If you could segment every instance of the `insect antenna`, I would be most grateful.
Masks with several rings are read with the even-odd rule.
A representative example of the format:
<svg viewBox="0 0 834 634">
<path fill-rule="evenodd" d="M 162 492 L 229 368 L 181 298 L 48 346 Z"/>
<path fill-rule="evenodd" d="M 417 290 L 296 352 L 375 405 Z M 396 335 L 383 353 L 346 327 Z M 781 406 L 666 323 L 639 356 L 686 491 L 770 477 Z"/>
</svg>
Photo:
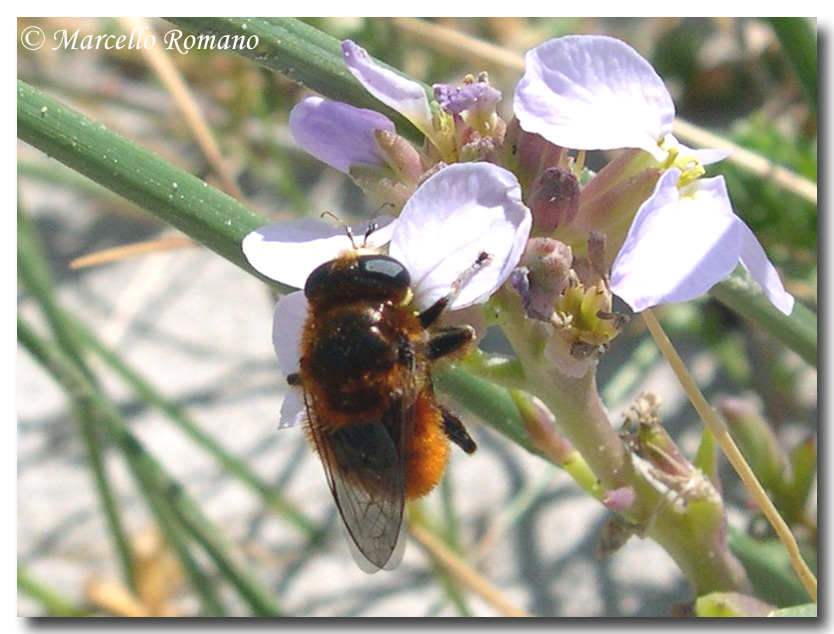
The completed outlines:
<svg viewBox="0 0 834 634">
<path fill-rule="evenodd" d="M 352 228 L 343 222 L 341 218 L 340 218 L 330 211 L 325 211 L 320 214 L 321 219 L 327 216 L 332 218 L 341 226 L 351 243 L 354 250 L 358 249 L 354 236 Z M 362 246 L 364 247 L 366 243 L 368 234 L 372 233 L 369 225 L 368 231 L 366 231 Z"/>
<path fill-rule="evenodd" d="M 379 228 L 379 223 L 375 220 L 381 213 L 384 208 L 388 206 L 393 207 L 395 206 L 389 202 L 385 202 L 378 207 L 370 221 L 364 234 L 362 247 L 367 247 L 367 243 L 370 236 Z"/>
<path fill-rule="evenodd" d="M 378 222 L 372 218 L 369 222 L 363 236 L 361 246 L 357 246 L 353 229 L 342 221 L 338 216 L 329 211 L 323 211 L 319 217 L 329 216 L 339 223 L 350 241 L 354 250 L 367 247 L 369 238 L 379 227 Z M 374 218 L 379 215 L 382 209 L 386 206 L 394 206 L 390 203 L 383 203 L 374 214 Z"/>
</svg>

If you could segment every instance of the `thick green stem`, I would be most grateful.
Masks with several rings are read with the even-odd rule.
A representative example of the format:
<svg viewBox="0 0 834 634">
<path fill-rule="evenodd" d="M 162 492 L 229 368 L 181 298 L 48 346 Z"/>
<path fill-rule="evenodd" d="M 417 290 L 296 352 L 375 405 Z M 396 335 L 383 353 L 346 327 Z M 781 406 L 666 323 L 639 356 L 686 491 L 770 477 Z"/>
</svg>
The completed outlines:
<svg viewBox="0 0 834 634">
<path fill-rule="evenodd" d="M 96 182 L 140 206 L 250 273 L 266 280 L 248 264 L 241 250 L 241 241 L 249 232 L 268 223 L 266 219 L 201 180 L 135 144 L 131 141 L 18 80 L 17 132 L 19 138 Z"/>
<path fill-rule="evenodd" d="M 632 479 L 633 468 L 629 455 L 617 433 L 610 423 L 606 409 L 596 389 L 595 372 L 591 371 L 581 378 L 567 377 L 556 372 L 550 363 L 544 363 L 537 342 L 539 338 L 532 333 L 517 301 L 506 292 L 501 291 L 494 296 L 499 311 L 498 320 L 518 356 L 524 376 L 523 382 L 525 389 L 539 397 L 553 413 L 562 429 L 606 489 L 613 489 L 628 485 Z"/>
<path fill-rule="evenodd" d="M 643 471 L 636 468 L 632 456 L 611 424 L 596 387 L 594 370 L 589 370 L 581 379 L 560 374 L 542 353 L 541 336 L 533 324 L 525 318 L 518 301 L 508 292 L 501 291 L 492 298 L 497 318 L 515 351 L 523 369 L 525 389 L 542 400 L 555 416 L 560 429 L 581 455 L 606 491 L 628 487 L 636 494 L 633 504 L 621 512 L 639 535 L 652 538 L 673 557 L 690 583 L 696 595 L 717 591 L 745 591 L 749 587 L 744 571 L 727 546 L 723 504 L 720 496 L 704 478 L 705 494 L 697 494 L 687 499 L 651 480 Z"/>
</svg>

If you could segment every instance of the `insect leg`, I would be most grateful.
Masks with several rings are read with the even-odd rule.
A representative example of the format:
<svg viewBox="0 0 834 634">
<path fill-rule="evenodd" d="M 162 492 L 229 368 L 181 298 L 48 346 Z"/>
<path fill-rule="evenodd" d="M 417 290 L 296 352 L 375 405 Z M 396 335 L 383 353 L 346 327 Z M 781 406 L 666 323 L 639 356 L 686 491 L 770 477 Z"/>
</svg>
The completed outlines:
<svg viewBox="0 0 834 634">
<path fill-rule="evenodd" d="M 474 329 L 469 326 L 463 326 L 461 327 L 449 327 L 440 329 L 437 333 L 432 336 L 427 345 L 427 353 L 429 360 L 435 360 L 453 353 L 461 349 L 474 339 L 475 335 Z"/>
<path fill-rule="evenodd" d="M 474 274 L 491 260 L 492 256 L 487 253 L 482 251 L 478 256 L 475 262 L 458 277 L 453 283 L 449 293 L 439 299 L 431 306 L 418 315 L 418 317 L 423 328 L 427 328 L 433 324 L 439 317 L 442 312 L 456 296 Z"/>
<path fill-rule="evenodd" d="M 460 419 L 450 412 L 444 407 L 440 407 L 443 419 L 443 429 L 446 436 L 468 454 L 473 454 L 478 447 L 468 433 Z"/>
</svg>

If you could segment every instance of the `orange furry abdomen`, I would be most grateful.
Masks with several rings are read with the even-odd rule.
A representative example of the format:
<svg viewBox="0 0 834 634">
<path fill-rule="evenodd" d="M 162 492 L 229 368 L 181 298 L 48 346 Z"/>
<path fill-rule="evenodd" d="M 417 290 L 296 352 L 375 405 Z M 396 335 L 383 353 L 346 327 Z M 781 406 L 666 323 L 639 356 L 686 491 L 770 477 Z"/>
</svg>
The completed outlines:
<svg viewBox="0 0 834 634">
<path fill-rule="evenodd" d="M 406 441 L 405 451 L 406 469 L 406 499 L 413 499 L 426 495 L 438 484 L 445 470 L 449 454 L 449 442 L 443 430 L 443 416 L 435 402 L 430 388 L 419 397 L 415 405 L 413 434 Z"/>
</svg>

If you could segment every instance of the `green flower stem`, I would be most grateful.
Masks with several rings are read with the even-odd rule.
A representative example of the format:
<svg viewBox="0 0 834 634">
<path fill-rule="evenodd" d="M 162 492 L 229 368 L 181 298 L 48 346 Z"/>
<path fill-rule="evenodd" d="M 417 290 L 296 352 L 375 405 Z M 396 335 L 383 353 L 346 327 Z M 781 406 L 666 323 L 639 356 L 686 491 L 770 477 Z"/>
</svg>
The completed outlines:
<svg viewBox="0 0 834 634">
<path fill-rule="evenodd" d="M 753 323 L 797 353 L 810 365 L 817 368 L 817 316 L 801 303 L 797 302 L 791 315 L 786 316 L 775 308 L 765 296 L 759 287 L 750 281 L 746 275 L 735 273 L 714 286 L 709 292 L 717 300 L 735 312 Z"/>
<path fill-rule="evenodd" d="M 785 545 L 797 574 L 813 601 L 817 601 L 817 581 L 810 569 L 803 559 L 797 543 L 790 529 L 773 504 L 725 427 L 708 403 L 675 350 L 669 341 L 652 311 L 648 308 L 642 314 L 647 327 L 663 352 L 694 407 L 742 481 L 751 497 L 768 520 L 781 542 Z"/>
<path fill-rule="evenodd" d="M 68 357 L 53 347 L 48 346 L 25 321 L 18 317 L 17 328 L 18 340 L 68 392 L 87 398 L 96 411 L 99 424 L 122 451 L 134 476 L 145 494 L 154 497 L 154 504 L 166 504 L 171 510 L 171 514 L 202 547 L 219 569 L 257 616 L 280 616 L 281 612 L 276 606 L 272 595 L 233 561 L 213 524 L 203 515 L 199 508 L 185 492 L 177 481 L 173 479 L 130 431 L 115 408 L 88 379 Z"/>
<path fill-rule="evenodd" d="M 817 77 L 817 39 L 815 25 L 813 19 L 805 17 L 773 17 L 767 18 L 780 41 L 783 52 L 794 68 L 810 103 L 816 111 L 818 90 Z"/>
<path fill-rule="evenodd" d="M 253 51 L 243 47 L 235 48 L 235 52 L 285 76 L 303 86 L 316 91 L 324 96 L 363 108 L 373 109 L 385 115 L 394 123 L 399 134 L 416 141 L 421 140 L 421 136 L 410 122 L 399 113 L 381 103 L 368 92 L 346 67 L 341 56 L 341 44 L 339 40 L 297 19 L 276 17 L 264 18 L 217 17 L 170 17 L 169 21 L 193 33 L 219 38 L 223 36 L 250 38 L 257 35 L 258 45 Z M 384 66 L 388 66 L 382 62 L 376 62 Z"/>
<path fill-rule="evenodd" d="M 79 335 L 56 302 L 54 294 L 53 284 L 43 251 L 28 217 L 18 207 L 17 220 L 17 248 L 18 276 L 24 287 L 32 296 L 39 306 L 55 338 L 56 343 L 72 360 L 90 383 L 95 381 L 82 356 Z M 67 392 L 71 400 L 74 417 L 78 422 L 95 486 L 102 504 L 104 514 L 120 563 L 125 584 L 130 588 L 134 587 L 134 563 L 129 543 L 117 503 L 104 466 L 103 452 L 96 429 L 96 411 L 85 393 Z"/>
<path fill-rule="evenodd" d="M 175 404 L 166 399 L 145 379 L 134 370 L 77 320 L 75 320 L 78 330 L 94 352 L 98 355 L 146 402 L 158 409 L 166 415 L 190 438 L 209 453 L 230 474 L 251 488 L 263 499 L 265 503 L 283 515 L 309 539 L 314 540 L 320 536 L 320 529 L 298 509 L 288 501 L 272 486 L 265 482 L 243 462 L 231 454 L 219 443 L 202 429 Z"/>
<path fill-rule="evenodd" d="M 253 230 L 268 223 L 267 219 L 202 181 L 96 122 L 78 113 L 18 79 L 18 137 L 66 165 L 145 209 L 248 272 L 274 286 L 281 288 L 250 267 L 240 248 L 243 237 Z"/>
<path fill-rule="evenodd" d="M 552 364 L 545 361 L 536 343 L 538 339 L 531 331 L 530 324 L 523 314 L 520 305 L 510 293 L 502 289 L 492 297 L 498 321 L 512 345 L 524 374 L 525 390 L 539 397 L 556 417 L 559 426 L 586 461 L 605 489 L 609 490 L 627 486 L 632 479 L 633 469 L 630 458 L 619 436 L 608 420 L 605 408 L 595 389 L 595 372 L 588 372 L 584 377 L 576 379 L 554 375 Z M 568 425 L 577 427 L 572 431 Z"/>
<path fill-rule="evenodd" d="M 26 594 L 36 600 L 42 605 L 48 616 L 59 617 L 86 617 L 91 616 L 88 611 L 76 606 L 58 592 L 42 583 L 33 576 L 22 566 L 18 564 L 17 569 L 17 582 L 18 590 Z"/>
<path fill-rule="evenodd" d="M 217 593 L 214 580 L 204 571 L 201 565 L 194 557 L 188 547 L 187 536 L 182 528 L 178 526 L 176 518 L 164 499 L 160 499 L 154 495 L 148 495 L 147 499 L 166 544 L 173 550 L 190 582 L 191 586 L 203 604 L 204 613 L 200 616 L 215 617 L 224 617 L 228 615 Z"/>
<path fill-rule="evenodd" d="M 697 595 L 715 591 L 744 591 L 749 587 L 743 570 L 726 545 L 724 509 L 719 494 L 700 496 L 681 505 L 663 495 L 642 471 L 636 469 L 631 456 L 610 422 L 595 385 L 595 373 L 591 370 L 582 378 L 567 377 L 555 370 L 552 363 L 543 356 L 543 345 L 533 326 L 525 317 L 518 302 L 506 291 L 502 290 L 493 296 L 491 305 L 523 368 L 526 391 L 538 397 L 555 416 L 559 428 L 574 446 L 605 491 L 628 487 L 636 494 L 634 504 L 622 513 L 640 535 L 650 537 L 662 546 L 678 564 Z"/>
</svg>

